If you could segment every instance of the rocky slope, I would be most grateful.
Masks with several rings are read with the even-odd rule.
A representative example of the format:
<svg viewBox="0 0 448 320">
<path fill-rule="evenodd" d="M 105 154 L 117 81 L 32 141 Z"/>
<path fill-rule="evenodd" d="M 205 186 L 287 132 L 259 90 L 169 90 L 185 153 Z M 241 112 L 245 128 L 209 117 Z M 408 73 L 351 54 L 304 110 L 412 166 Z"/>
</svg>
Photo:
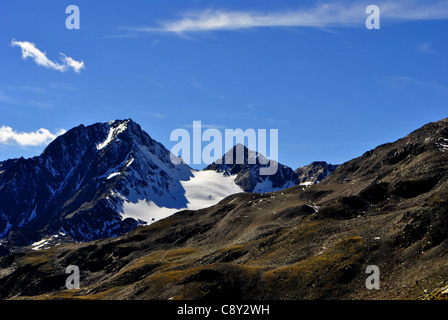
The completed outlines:
<svg viewBox="0 0 448 320">
<path fill-rule="evenodd" d="M 0 259 L 0 298 L 61 299 L 284 299 L 400 299 L 443 298 L 448 279 L 448 142 L 448 118 L 428 125 L 397 141 L 380 146 L 355 159 L 341 165 L 325 181 L 309 187 L 297 186 L 270 194 L 242 193 L 227 197 L 212 207 L 196 211 L 182 211 L 149 226 L 141 227 L 123 236 L 80 244 L 68 244 L 41 251 L 13 254 Z M 65 290 L 65 268 L 69 265 L 78 265 L 81 271 L 81 290 Z M 380 270 L 380 290 L 369 290 L 365 288 L 366 268 L 375 264 Z"/>
<path fill-rule="evenodd" d="M 339 165 L 335 165 L 329 164 L 323 161 L 315 161 L 308 165 L 299 168 L 294 171 L 298 176 L 299 183 L 302 185 L 309 185 L 318 183 L 330 175 Z"/>
<path fill-rule="evenodd" d="M 246 192 L 253 192 L 262 193 L 275 191 L 285 189 L 298 184 L 297 176 L 292 169 L 275 161 L 270 162 L 265 156 L 255 151 L 249 149 L 242 144 L 238 144 L 231 149 L 221 158 L 214 163 L 206 167 L 204 170 L 212 170 L 223 173 L 227 175 L 236 175 L 235 182 L 242 189 Z M 268 174 L 264 174 L 262 170 L 266 170 Z"/>
</svg>

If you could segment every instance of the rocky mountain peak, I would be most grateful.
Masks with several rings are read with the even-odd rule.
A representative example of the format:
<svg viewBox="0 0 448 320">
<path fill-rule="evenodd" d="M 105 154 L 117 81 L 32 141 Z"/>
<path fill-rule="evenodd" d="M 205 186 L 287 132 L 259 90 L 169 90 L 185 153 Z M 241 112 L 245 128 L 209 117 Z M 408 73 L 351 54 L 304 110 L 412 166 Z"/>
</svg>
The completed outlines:
<svg viewBox="0 0 448 320">
<path fill-rule="evenodd" d="M 284 189 L 296 185 L 298 182 L 297 177 L 292 169 L 273 160 L 269 160 L 266 156 L 248 148 L 242 144 L 238 144 L 226 152 L 224 156 L 205 168 L 204 170 L 212 170 L 230 175 L 236 175 L 235 182 L 238 185 L 246 192 L 255 192 L 260 193 L 269 192 L 276 190 Z M 277 169 L 274 174 L 268 175 L 262 175 L 263 169 L 272 167 Z"/>
<path fill-rule="evenodd" d="M 296 175 L 297 174 L 300 184 L 305 185 L 310 185 L 318 183 L 330 175 L 339 165 L 333 165 L 328 163 L 324 161 L 315 161 L 308 165 L 299 168 L 295 170 Z"/>
<path fill-rule="evenodd" d="M 131 230 L 143 221 L 134 220 L 121 218 L 124 203 L 137 203 L 150 199 L 161 205 L 167 205 L 171 198 L 170 194 L 178 194 L 182 187 L 180 181 L 188 179 L 193 175 L 191 169 L 185 164 L 174 165 L 170 159 L 170 151 L 154 140 L 136 123 L 130 119 L 93 124 L 88 126 L 81 125 L 68 131 L 50 143 L 40 156 L 29 159 L 14 159 L 3 162 L 0 174 L 0 236 L 13 245 L 26 245 L 43 237 L 61 233 L 68 235 L 76 241 L 83 241 L 119 235 Z"/>
</svg>

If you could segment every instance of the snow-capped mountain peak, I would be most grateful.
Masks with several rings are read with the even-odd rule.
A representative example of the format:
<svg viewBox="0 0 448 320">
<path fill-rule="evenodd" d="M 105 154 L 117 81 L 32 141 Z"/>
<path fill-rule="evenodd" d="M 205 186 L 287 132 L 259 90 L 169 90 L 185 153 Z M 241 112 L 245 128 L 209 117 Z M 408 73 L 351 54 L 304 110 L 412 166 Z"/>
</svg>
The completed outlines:
<svg viewBox="0 0 448 320">
<path fill-rule="evenodd" d="M 105 141 L 97 145 L 97 149 L 100 150 L 107 146 L 112 140 L 116 138 L 119 134 L 127 129 L 127 124 L 128 124 L 130 120 L 119 122 L 121 121 L 112 121 L 108 123 L 111 127 L 110 127 L 108 135 Z"/>
<path fill-rule="evenodd" d="M 134 122 L 128 119 L 75 127 L 52 142 L 40 156 L 29 159 L 13 159 L 1 163 L 0 182 L 0 234 L 5 241 L 22 246 L 63 231 L 76 241 L 83 241 L 119 235 L 131 230 L 143 222 L 132 219 L 122 219 L 119 213 L 125 202 L 136 203 L 141 200 L 150 199 L 159 206 L 178 208 L 180 203 L 187 203 L 180 181 L 188 180 L 193 176 L 192 169 L 183 163 L 175 165 L 170 161 L 170 152 L 162 145 L 154 140 Z M 173 194 L 182 195 L 173 200 Z"/>
<path fill-rule="evenodd" d="M 240 144 L 232 148 L 220 159 L 202 171 L 193 170 L 181 159 L 173 164 L 172 159 L 176 157 L 161 144 L 153 139 L 133 120 L 125 119 L 73 128 L 50 143 L 40 156 L 29 159 L 20 158 L 0 162 L 0 240 L 6 246 L 25 246 L 35 243 L 34 249 L 68 241 L 85 241 L 121 235 L 140 225 L 149 224 L 182 210 L 196 210 L 214 205 L 229 195 L 242 192 L 254 192 L 265 193 L 290 187 L 299 183 L 297 176 L 291 168 L 270 160 L 263 155 Z M 260 170 L 274 164 L 277 171 L 271 175 L 261 175 Z"/>
<path fill-rule="evenodd" d="M 21 246 L 37 243 L 44 239 L 46 243 L 53 243 L 54 236 L 63 233 L 65 239 L 76 241 L 86 241 L 124 234 L 139 225 L 151 223 L 183 209 L 198 209 L 215 204 L 230 194 L 243 192 L 234 182 L 235 176 L 213 172 L 200 172 L 192 169 L 182 161 L 177 164 L 172 163 L 173 154 L 161 144 L 153 139 L 134 121 L 128 119 L 95 124 L 88 126 L 81 125 L 70 130 L 53 141 L 40 156 L 29 159 L 13 159 L 0 163 L 0 236 L 4 245 Z"/>
<path fill-rule="evenodd" d="M 287 188 L 298 184 L 297 176 L 292 169 L 275 161 L 270 160 L 263 155 L 240 144 L 238 144 L 226 152 L 224 156 L 205 168 L 205 170 L 213 170 L 217 172 L 221 172 L 228 175 L 236 175 L 235 182 L 240 187 L 246 192 L 251 192 L 264 193 Z M 274 165 L 277 169 L 275 173 L 271 175 L 262 175 L 262 169 Z"/>
</svg>

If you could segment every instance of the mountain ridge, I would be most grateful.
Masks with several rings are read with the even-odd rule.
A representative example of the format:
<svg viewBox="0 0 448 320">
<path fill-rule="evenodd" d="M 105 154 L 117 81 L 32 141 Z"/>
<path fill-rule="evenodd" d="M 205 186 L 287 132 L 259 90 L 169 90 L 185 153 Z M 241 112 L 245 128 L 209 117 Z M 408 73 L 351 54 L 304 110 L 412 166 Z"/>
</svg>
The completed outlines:
<svg viewBox="0 0 448 320">
<path fill-rule="evenodd" d="M 181 188 L 179 180 L 185 180 L 192 176 L 189 166 L 183 164 L 175 165 L 170 162 L 170 152 L 144 132 L 138 124 L 129 119 L 122 121 L 112 121 L 108 123 L 97 123 L 87 127 L 81 125 L 56 138 L 44 151 L 40 157 L 12 160 L 2 165 L 0 201 L 2 210 L 3 226 L 0 221 L 3 230 L 16 227 L 9 239 L 20 244 L 28 244 L 30 240 L 39 240 L 37 234 L 30 230 L 43 228 L 44 234 L 69 233 L 77 241 L 84 241 L 121 234 L 135 228 L 139 221 L 120 220 L 116 213 L 123 194 L 135 200 L 143 196 L 140 192 L 149 192 L 148 187 L 157 187 L 157 191 L 173 192 L 177 188 Z M 153 201 L 163 201 L 162 193 L 158 198 L 153 196 Z M 19 205 L 8 205 L 12 197 Z M 132 185 L 139 185 L 136 190 Z M 160 175 L 165 180 L 159 180 Z M 96 219 L 89 219 L 90 215 Z"/>
<path fill-rule="evenodd" d="M 311 164 L 297 168 L 294 172 L 298 175 L 299 184 L 304 185 L 310 185 L 315 184 L 320 182 L 331 174 L 339 165 L 329 164 L 324 161 L 315 161 L 311 163 Z"/>
<path fill-rule="evenodd" d="M 205 167 L 204 170 L 212 170 L 229 175 L 236 175 L 235 182 L 238 185 L 246 192 L 256 192 L 261 193 L 285 189 L 298 184 L 297 178 L 292 169 L 276 161 L 270 160 L 256 151 L 252 150 L 241 144 L 238 144 L 226 152 L 223 156 L 213 163 Z M 271 166 L 275 168 L 274 174 L 264 175 L 259 174 L 264 170 L 270 171 Z"/>
<path fill-rule="evenodd" d="M 298 185 L 288 189 L 267 194 L 245 193 L 234 194 L 220 201 L 217 205 L 196 211 L 184 210 L 148 226 L 139 227 L 123 236 L 79 244 L 66 244 L 46 250 L 12 254 L 0 259 L 0 264 L 4 270 L 0 275 L 0 299 L 207 299 L 211 300 L 234 299 L 279 299 L 283 300 L 314 299 L 426 299 L 446 297 L 444 289 L 448 284 L 448 205 L 448 154 L 445 146 L 448 139 L 448 118 L 419 129 L 397 141 L 379 146 L 341 165 L 326 180 L 308 187 Z M 83 287 L 79 290 L 65 290 L 65 269 L 68 264 L 80 266 Z M 381 290 L 366 290 L 366 267 L 370 265 L 378 266 L 381 276 Z"/>
<path fill-rule="evenodd" d="M 192 169 L 182 161 L 172 163 L 173 154 L 160 143 L 154 140 L 132 118 L 88 125 L 80 125 L 71 129 L 48 145 L 39 157 L 12 159 L 0 163 L 0 238 L 3 246 L 20 248 L 32 245 L 32 249 L 42 249 L 60 243 L 86 241 L 122 235 L 141 225 L 152 223 L 178 211 L 186 209 L 199 209 L 213 205 L 230 194 L 241 192 L 269 192 L 289 187 L 298 183 L 291 168 L 277 163 L 279 170 L 274 176 L 260 177 L 259 169 L 267 165 L 249 164 L 233 166 L 231 172 L 210 166 L 203 173 Z M 266 157 L 244 147 L 245 156 L 252 152 L 257 159 Z M 226 153 L 233 152 L 240 147 L 236 146 Z"/>
</svg>

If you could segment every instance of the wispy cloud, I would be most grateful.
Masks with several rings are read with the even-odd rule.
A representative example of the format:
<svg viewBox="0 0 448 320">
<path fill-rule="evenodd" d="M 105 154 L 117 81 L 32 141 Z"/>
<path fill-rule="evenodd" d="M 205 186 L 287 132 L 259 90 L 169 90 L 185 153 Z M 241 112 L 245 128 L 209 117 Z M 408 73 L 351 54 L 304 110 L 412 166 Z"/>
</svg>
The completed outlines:
<svg viewBox="0 0 448 320">
<path fill-rule="evenodd" d="M 150 117 L 158 119 L 163 119 L 167 117 L 167 115 L 165 114 L 160 113 L 156 112 L 153 112 L 149 114 Z"/>
<path fill-rule="evenodd" d="M 163 89 L 164 87 L 165 89 L 165 85 L 161 82 L 145 76 L 146 77 L 140 77 L 144 80 L 158 87 Z"/>
<path fill-rule="evenodd" d="M 13 144 L 23 146 L 36 146 L 45 145 L 49 143 L 62 134 L 66 132 L 63 128 L 54 134 L 47 129 L 42 128 L 34 132 L 18 132 L 7 126 L 2 126 L 0 129 L 0 144 Z"/>
<path fill-rule="evenodd" d="M 226 129 L 227 127 L 223 125 L 209 124 L 207 124 L 201 123 L 201 128 L 206 129 Z M 180 127 L 187 128 L 193 128 L 193 125 L 191 124 L 186 124 Z"/>
<path fill-rule="evenodd" d="M 84 62 L 82 61 L 77 61 L 70 57 L 69 57 L 62 53 L 60 53 L 63 57 L 64 64 L 66 68 L 66 69 L 72 67 L 75 72 L 79 73 L 81 69 L 85 68 L 84 67 Z"/>
<path fill-rule="evenodd" d="M 51 60 L 47 58 L 46 53 L 41 51 L 37 48 L 35 44 L 27 41 L 17 41 L 13 39 L 11 42 L 11 47 L 20 47 L 22 52 L 22 58 L 25 59 L 29 58 L 33 59 L 35 63 L 39 65 L 44 67 L 62 72 L 66 72 L 70 67 L 78 74 L 84 67 L 84 61 L 77 61 L 70 57 L 69 57 L 62 53 L 60 53 L 62 63 L 58 63 Z"/>
<path fill-rule="evenodd" d="M 386 83 L 394 88 L 401 88 L 410 85 L 426 88 L 438 90 L 442 92 L 448 93 L 448 88 L 441 84 L 429 81 L 420 80 L 413 77 L 407 76 L 389 76 L 387 77 L 381 77 L 379 80 Z"/>
<path fill-rule="evenodd" d="M 201 83 L 199 81 L 196 77 L 192 77 L 190 80 L 191 85 L 196 88 L 209 94 L 215 98 L 220 100 L 222 101 L 226 101 L 226 97 L 217 93 L 213 90 L 205 86 Z"/>
<path fill-rule="evenodd" d="M 362 25 L 366 18 L 365 8 L 370 4 L 364 1 L 358 1 L 348 4 L 344 2 L 322 4 L 309 8 L 276 12 L 234 11 L 209 9 L 201 11 L 184 13 L 180 19 L 162 22 L 159 27 L 131 27 L 126 29 L 136 32 L 168 32 L 181 34 L 204 31 L 229 30 L 235 30 L 262 27 L 315 27 L 324 28 L 345 26 L 352 27 Z M 448 2 L 444 1 L 399 0 L 395 1 L 378 1 L 377 5 L 381 8 L 381 19 L 386 19 L 402 21 L 448 19 Z"/>
<path fill-rule="evenodd" d="M 57 82 L 50 82 L 46 84 L 52 89 L 61 90 L 67 90 L 74 91 L 78 90 L 78 88 L 70 84 Z"/>
<path fill-rule="evenodd" d="M 0 103 L 11 105 L 23 106 L 47 110 L 53 109 L 57 105 L 63 102 L 65 98 L 62 90 L 76 90 L 76 88 L 63 84 L 49 83 L 43 83 L 42 86 L 11 85 L 5 86 L 0 86 Z"/>
<path fill-rule="evenodd" d="M 0 102 L 8 104 L 17 104 L 17 103 L 16 99 L 15 99 L 6 93 L 5 90 L 1 89 L 0 90 Z"/>
<path fill-rule="evenodd" d="M 417 49 L 419 52 L 431 54 L 436 52 L 435 51 L 430 43 L 425 43 L 418 46 Z"/>
</svg>

